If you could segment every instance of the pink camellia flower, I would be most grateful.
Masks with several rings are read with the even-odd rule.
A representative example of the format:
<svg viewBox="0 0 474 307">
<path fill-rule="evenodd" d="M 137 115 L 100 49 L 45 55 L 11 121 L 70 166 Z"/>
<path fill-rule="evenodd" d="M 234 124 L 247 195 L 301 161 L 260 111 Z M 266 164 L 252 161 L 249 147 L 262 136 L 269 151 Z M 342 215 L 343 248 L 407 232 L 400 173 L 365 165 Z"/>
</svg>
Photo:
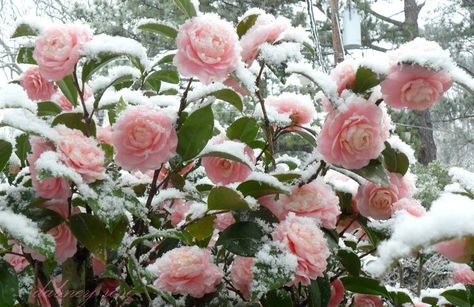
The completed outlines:
<svg viewBox="0 0 474 307">
<path fill-rule="evenodd" d="M 424 110 L 430 107 L 439 101 L 442 96 L 450 87 L 452 83 L 450 76 L 444 71 L 436 71 L 417 65 L 402 64 L 393 67 L 387 77 L 381 84 L 381 89 L 384 101 L 389 105 L 394 108 L 400 109 L 405 107 L 410 109 L 419 110 Z"/>
<path fill-rule="evenodd" d="M 415 303 L 414 306 L 415 307 L 431 307 L 431 305 L 429 304 L 424 303 L 420 302 L 419 303 Z"/>
<path fill-rule="evenodd" d="M 353 299 L 354 305 L 354 307 L 381 307 L 383 306 L 383 302 L 381 298 L 382 297 L 371 295 L 359 294 L 355 294 Z"/>
<path fill-rule="evenodd" d="M 25 71 L 20 77 L 20 83 L 27 93 L 28 97 L 33 100 L 46 100 L 50 99 L 53 94 L 57 91 L 57 86 L 41 75 L 38 67 L 34 66 Z"/>
<path fill-rule="evenodd" d="M 84 44 L 92 38 L 92 32 L 88 27 L 75 25 L 62 25 L 52 27 L 43 33 L 37 38 L 33 55 L 34 58 L 38 64 L 40 72 L 47 78 L 53 80 L 60 80 L 74 71 L 74 68 L 80 57 Z"/>
<path fill-rule="evenodd" d="M 344 293 L 345 289 L 340 279 L 335 279 L 331 284 L 331 295 L 330 300 L 328 304 L 328 307 L 338 307 L 341 302 L 343 301 L 344 297 Z"/>
<path fill-rule="evenodd" d="M 426 213 L 426 209 L 417 201 L 411 198 L 402 198 L 393 204 L 393 207 L 395 211 L 403 210 L 404 211 L 411 215 L 416 217 L 420 217 L 424 215 Z"/>
<path fill-rule="evenodd" d="M 326 260 L 330 254 L 324 234 L 312 219 L 304 217 L 300 217 L 290 213 L 286 219 L 278 225 L 273 233 L 273 239 L 282 243 L 286 249 L 297 257 L 298 264 L 294 279 L 288 285 L 292 285 L 300 283 L 304 285 L 309 285 L 311 280 L 323 275 L 323 273 L 326 269 L 327 264 Z"/>
<path fill-rule="evenodd" d="M 221 213 L 216 215 L 216 217 L 214 221 L 214 225 L 215 229 L 217 229 L 221 231 L 225 230 L 228 227 L 236 222 L 236 221 L 231 212 L 224 212 L 226 213 Z"/>
<path fill-rule="evenodd" d="M 160 111 L 144 106 L 130 107 L 122 114 L 113 127 L 112 138 L 112 142 L 116 150 L 115 160 L 118 165 L 127 170 L 131 171 L 138 170 L 142 172 L 158 169 L 162 163 L 166 162 L 176 154 L 177 140 L 177 135 L 173 125 L 173 121 L 164 111 Z"/>
<path fill-rule="evenodd" d="M 309 217 L 319 219 L 324 228 L 333 229 L 336 227 L 337 217 L 341 212 L 339 206 L 339 199 L 329 185 L 320 180 L 316 180 L 304 185 L 300 187 L 296 186 L 292 188 L 291 194 L 285 205 L 287 211 L 295 213 L 296 215 Z"/>
<path fill-rule="evenodd" d="M 95 256 L 92 256 L 92 266 L 93 272 L 95 276 L 99 276 L 103 273 L 105 272 L 105 263 L 101 262 L 103 261 L 101 260 Z"/>
<path fill-rule="evenodd" d="M 339 95 L 346 89 L 350 88 L 354 85 L 356 78 L 356 71 L 352 62 L 346 60 L 338 64 L 331 70 L 330 75 L 331 79 L 335 81 L 337 86 L 337 90 Z"/>
<path fill-rule="evenodd" d="M 452 274 L 452 278 L 454 283 L 470 284 L 474 284 L 474 272 L 471 268 L 470 266 L 464 264 L 456 266 Z"/>
<path fill-rule="evenodd" d="M 212 14 L 205 14 L 193 18 L 180 26 L 176 40 L 178 50 L 173 61 L 181 75 L 188 77 L 198 77 L 202 83 L 208 84 L 214 81 L 224 81 L 230 73 L 236 70 L 240 62 L 240 46 L 238 42 L 238 37 L 235 30 L 231 24 Z"/>
<path fill-rule="evenodd" d="M 59 95 L 61 96 L 57 99 L 57 102 L 63 110 L 68 111 L 72 111 L 73 109 L 73 104 L 69 101 L 67 97 L 63 95 Z M 90 92 L 85 92 L 84 95 L 84 101 L 85 101 L 94 95 Z"/>
<path fill-rule="evenodd" d="M 277 40 L 284 31 L 291 27 L 291 25 L 288 19 L 280 17 L 275 19 L 275 17 L 269 14 L 259 14 L 254 24 L 240 39 L 240 44 L 242 47 L 242 60 L 249 65 L 255 60 L 259 52 L 260 46 L 266 42 L 271 43 Z"/>
<path fill-rule="evenodd" d="M 232 77 L 228 77 L 223 83 L 225 85 L 232 88 L 232 89 L 238 93 L 243 96 L 247 96 L 250 94 L 248 90 L 244 87 L 241 84 L 238 80 Z"/>
<path fill-rule="evenodd" d="M 107 144 L 112 144 L 112 126 L 100 127 L 99 125 L 97 128 L 97 138 L 100 143 Z"/>
<path fill-rule="evenodd" d="M 367 103 L 364 99 L 352 96 L 343 110 L 338 113 L 329 113 L 320 133 L 318 143 L 318 149 L 327 162 L 339 165 L 349 169 L 356 169 L 361 168 L 367 165 L 371 159 L 377 158 L 384 148 L 384 144 L 387 134 L 382 124 L 384 114 L 379 107 L 373 104 Z"/>
<path fill-rule="evenodd" d="M 57 262 L 62 263 L 67 259 L 73 256 L 77 251 L 77 240 L 72 233 L 69 227 L 66 223 L 62 223 L 48 231 L 49 234 L 53 236 L 56 245 L 55 252 L 55 258 Z"/>
<path fill-rule="evenodd" d="M 103 168 L 105 156 L 103 150 L 99 148 L 96 140 L 85 136 L 80 130 L 70 129 L 62 125 L 61 125 L 56 128 L 60 135 L 60 138 L 57 145 L 57 150 L 60 160 L 80 174 L 85 182 L 90 183 L 103 178 L 104 166 Z"/>
<path fill-rule="evenodd" d="M 207 175 L 214 184 L 219 184 L 226 185 L 232 183 L 244 181 L 251 173 L 252 171 L 247 165 L 240 162 L 235 161 L 219 157 L 202 157 L 201 163 L 204 168 Z M 252 149 L 248 146 L 237 141 L 227 141 L 221 136 L 217 136 L 211 140 L 211 144 L 217 145 L 226 142 L 234 145 L 238 144 L 243 146 L 243 152 L 251 163 L 255 163 L 255 157 Z"/>
<path fill-rule="evenodd" d="M 175 199 L 171 207 L 171 213 L 169 217 L 169 218 L 171 222 L 172 226 L 176 227 L 177 225 L 185 219 L 187 213 L 191 207 L 192 203 L 193 202 L 189 201 L 186 202 L 180 199 Z"/>
<path fill-rule="evenodd" d="M 278 196 L 271 194 L 260 197 L 258 200 L 258 203 L 263 206 L 270 210 L 279 220 L 284 220 L 288 213 L 287 209 L 286 208 L 286 204 L 288 203 L 289 199 L 286 195 L 279 194 Z"/>
<path fill-rule="evenodd" d="M 16 243 L 17 242 L 11 240 L 7 243 L 12 244 L 13 244 L 12 251 L 14 254 L 8 253 L 6 253 L 3 257 L 3 259 L 11 265 L 14 269 L 16 273 L 19 273 L 23 271 L 29 264 L 28 260 L 23 256 L 17 255 L 16 254 L 19 254 L 23 255 L 23 253 L 21 245 Z"/>
<path fill-rule="evenodd" d="M 210 250 L 200 248 L 196 246 L 183 246 L 167 252 L 155 262 L 156 271 L 158 276 L 154 284 L 157 288 L 177 294 L 188 294 L 194 297 L 199 298 L 208 293 L 214 292 L 221 281 L 224 274 L 218 266 L 211 262 Z"/>
<path fill-rule="evenodd" d="M 34 136 L 30 138 L 30 142 L 32 150 L 32 153 L 27 156 L 27 160 L 29 164 L 29 168 L 31 176 L 32 181 L 32 185 L 35 190 L 36 194 L 41 197 L 50 199 L 53 198 L 68 198 L 71 194 L 70 184 L 68 180 L 61 178 L 48 178 L 41 180 L 37 179 L 38 173 L 35 166 L 36 162 L 43 152 L 48 151 L 55 151 L 54 145 L 45 139 L 40 137 Z"/>
<path fill-rule="evenodd" d="M 242 294 L 245 299 L 249 301 L 251 292 L 250 294 L 251 285 L 253 280 L 253 276 L 252 267 L 254 262 L 254 258 L 248 257 L 237 256 L 233 262 L 230 275 L 232 283 Z"/>
<path fill-rule="evenodd" d="M 441 242 L 435 245 L 436 250 L 442 255 L 454 262 L 467 263 L 471 260 L 474 253 L 473 243 L 474 243 L 473 237 L 464 237 L 462 238 L 449 240 L 447 241 Z"/>
<path fill-rule="evenodd" d="M 310 123 L 316 111 L 313 104 L 308 96 L 291 93 L 284 93 L 278 96 L 269 96 L 264 103 L 281 114 L 287 114 L 291 120 L 292 124 L 300 126 Z"/>
<path fill-rule="evenodd" d="M 380 220 L 390 219 L 395 210 L 394 204 L 403 198 L 410 198 L 413 194 L 415 189 L 413 183 L 408 180 L 399 174 L 395 173 L 390 173 L 389 176 L 390 184 L 388 188 L 371 182 L 366 183 L 360 187 L 357 196 L 356 194 L 357 207 L 361 215 Z"/>
</svg>

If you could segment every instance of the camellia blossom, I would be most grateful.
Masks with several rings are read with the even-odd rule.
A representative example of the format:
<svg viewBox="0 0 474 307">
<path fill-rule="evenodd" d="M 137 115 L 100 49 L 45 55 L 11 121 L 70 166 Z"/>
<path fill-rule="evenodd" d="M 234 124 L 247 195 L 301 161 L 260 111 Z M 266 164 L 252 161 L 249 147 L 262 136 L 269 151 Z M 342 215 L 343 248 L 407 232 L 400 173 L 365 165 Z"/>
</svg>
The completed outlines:
<svg viewBox="0 0 474 307">
<path fill-rule="evenodd" d="M 316 112 L 313 104 L 308 96 L 291 93 L 284 93 L 278 96 L 270 96 L 265 100 L 265 104 L 277 111 L 279 113 L 288 115 L 294 125 L 298 125 L 299 126 L 309 124 L 313 117 Z"/>
<path fill-rule="evenodd" d="M 346 89 L 350 88 L 354 85 L 356 78 L 356 71 L 352 62 L 347 60 L 339 63 L 332 69 L 330 73 L 330 77 L 336 82 L 337 89 L 339 96 Z"/>
<path fill-rule="evenodd" d="M 251 292 L 250 294 L 251 285 L 253 280 L 253 276 L 252 267 L 254 262 L 254 258 L 248 257 L 237 256 L 233 262 L 230 275 L 232 283 L 242 294 L 245 299 L 249 301 Z"/>
<path fill-rule="evenodd" d="M 330 300 L 328 304 L 328 307 L 338 307 L 341 302 L 343 301 L 344 297 L 344 292 L 345 290 L 343 285 L 340 279 L 335 279 L 331 284 L 331 295 Z"/>
<path fill-rule="evenodd" d="M 363 294 L 356 294 L 353 299 L 354 307 L 381 307 L 383 306 L 383 302 L 380 296 L 369 295 Z"/>
<path fill-rule="evenodd" d="M 77 251 L 77 240 L 73 234 L 69 227 L 66 223 L 62 223 L 47 232 L 54 238 L 55 242 L 55 258 L 59 263 L 63 263 L 67 259 L 73 256 Z"/>
<path fill-rule="evenodd" d="M 90 183 L 103 178 L 105 154 L 99 147 L 97 142 L 94 138 L 87 137 L 79 130 L 68 128 L 62 125 L 61 125 L 56 128 L 60 135 L 60 138 L 57 145 L 57 151 L 61 161 L 81 175 L 85 182 Z"/>
<path fill-rule="evenodd" d="M 393 207 L 395 211 L 403 210 L 404 211 L 413 216 L 418 217 L 422 216 L 426 213 L 426 209 L 417 201 L 415 199 L 409 198 L 402 198 L 393 204 Z"/>
<path fill-rule="evenodd" d="M 441 242 L 435 245 L 436 250 L 442 255 L 454 262 L 463 263 L 467 263 L 471 261 L 473 257 L 474 253 L 474 237 L 464 237 L 462 238 L 449 240 L 447 241 Z"/>
<path fill-rule="evenodd" d="M 201 82 L 205 84 L 209 84 L 213 81 L 223 82 L 231 72 L 235 71 L 240 62 L 240 46 L 238 42 L 238 37 L 235 30 L 231 24 L 216 15 L 210 14 L 205 14 L 193 18 L 180 26 L 176 40 L 178 50 L 173 61 L 181 75 L 188 77 L 198 77 Z"/>
<path fill-rule="evenodd" d="M 218 266 L 211 262 L 211 255 L 209 250 L 193 246 L 184 246 L 168 251 L 159 258 L 154 265 L 156 268 L 157 278 L 154 284 L 157 288 L 177 294 L 188 294 L 194 297 L 199 298 L 208 293 L 214 292 L 221 281 L 224 274 Z"/>
<path fill-rule="evenodd" d="M 277 18 L 269 14 L 259 14 L 253 26 L 240 38 L 240 44 L 242 47 L 242 60 L 249 65 L 255 60 L 262 44 L 266 42 L 271 43 L 277 40 L 284 31 L 291 27 L 289 20 L 281 17 Z"/>
<path fill-rule="evenodd" d="M 97 128 L 97 139 L 100 143 L 105 144 L 112 144 L 112 126 L 100 127 L 99 125 Z"/>
<path fill-rule="evenodd" d="M 361 215 L 380 220 L 384 220 L 390 218 L 393 214 L 395 210 L 394 204 L 403 198 L 409 198 L 413 195 L 415 188 L 412 182 L 410 182 L 407 178 L 396 173 L 390 173 L 389 176 L 390 183 L 389 187 L 386 187 L 370 182 L 360 186 L 357 196 L 356 194 L 357 207 Z"/>
<path fill-rule="evenodd" d="M 186 214 L 189 210 L 191 208 L 192 202 L 193 201 L 186 201 L 186 202 L 180 199 L 175 199 L 172 204 L 171 209 L 171 213 L 169 217 L 171 224 L 175 227 L 181 222 L 185 220 Z"/>
<path fill-rule="evenodd" d="M 457 265 L 454 269 L 452 273 L 452 278 L 454 283 L 470 284 L 474 284 L 474 272 L 469 265 L 461 264 L 462 265 Z"/>
<path fill-rule="evenodd" d="M 250 167 L 243 163 L 219 157 L 202 157 L 201 163 L 205 170 L 206 174 L 213 183 L 225 185 L 232 183 L 244 181 L 251 173 L 252 171 Z M 256 159 L 255 159 L 253 151 L 249 146 L 245 145 L 244 152 L 248 159 L 254 163 Z M 222 143 L 226 140 L 219 135 L 211 140 L 211 144 L 218 144 Z"/>
<path fill-rule="evenodd" d="M 166 162 L 176 155 L 177 139 L 177 135 L 173 125 L 172 119 L 163 111 L 144 106 L 130 107 L 122 114 L 113 127 L 112 138 L 112 142 L 116 150 L 115 162 L 124 169 L 131 171 L 138 170 L 142 172 L 158 169 L 162 163 Z"/>
<path fill-rule="evenodd" d="M 40 137 L 32 136 L 34 137 L 30 137 L 30 142 L 32 150 L 32 153 L 27 156 L 27 160 L 29 164 L 29 168 L 31 176 L 32 185 L 35 190 L 36 194 L 41 197 L 50 199 L 55 198 L 67 198 L 71 195 L 70 182 L 63 178 L 47 178 L 40 180 L 37 178 L 38 174 L 35 164 L 36 162 L 43 152 L 48 151 L 54 151 L 55 149 L 53 144 L 45 139 Z"/>
<path fill-rule="evenodd" d="M 236 221 L 231 212 L 226 212 L 218 214 L 217 214 L 215 219 L 214 221 L 214 225 L 215 229 L 222 231 L 226 229 L 228 227 L 236 222 Z"/>
<path fill-rule="evenodd" d="M 60 80 L 74 71 L 74 68 L 80 57 L 84 44 L 92 38 L 92 33 L 89 27 L 74 25 L 60 25 L 52 27 L 43 33 L 37 38 L 33 55 L 34 58 L 38 64 L 41 74 L 47 78 L 55 81 Z"/>
<path fill-rule="evenodd" d="M 57 97 L 57 102 L 62 109 L 66 111 L 72 111 L 74 107 L 73 105 L 65 95 L 60 95 L 58 99 Z M 86 91 L 83 96 L 84 101 L 85 101 L 94 95 L 90 92 Z"/>
<path fill-rule="evenodd" d="M 291 194 L 288 198 L 288 202 L 285 202 L 285 207 L 288 212 L 292 212 L 300 216 L 304 216 L 319 219 L 324 228 L 333 229 L 336 227 L 337 217 L 341 212 L 339 206 L 339 199 L 330 186 L 320 180 L 316 180 L 300 187 L 296 186 L 292 188 Z"/>
<path fill-rule="evenodd" d="M 26 257 L 20 255 L 23 255 L 23 253 L 21 245 L 12 240 L 9 240 L 8 244 L 13 244 L 12 250 L 11 251 L 16 254 L 8 253 L 6 253 L 3 257 L 3 259 L 11 265 L 14 269 L 16 273 L 19 273 L 23 271 L 29 264 L 29 263 Z"/>
<path fill-rule="evenodd" d="M 330 253 L 323 233 L 312 219 L 304 217 L 300 217 L 290 213 L 286 219 L 278 225 L 273 233 L 273 239 L 282 243 L 285 249 L 296 256 L 298 263 L 295 278 L 288 285 L 292 285 L 300 283 L 304 285 L 309 285 L 311 280 L 323 275 L 327 265 L 327 259 Z"/>
<path fill-rule="evenodd" d="M 442 96 L 450 87 L 452 83 L 450 76 L 444 71 L 436 71 L 417 65 L 402 64 L 394 67 L 381 84 L 381 89 L 384 101 L 390 106 L 394 108 L 400 109 L 405 107 L 410 109 L 419 110 L 424 110 L 432 106 L 440 100 Z"/>
<path fill-rule="evenodd" d="M 369 103 L 359 97 L 350 96 L 347 104 L 341 112 L 337 113 L 329 113 L 324 123 L 318 139 L 318 149 L 326 161 L 330 163 L 342 166 L 349 169 L 356 169 L 361 168 L 367 165 L 371 159 L 377 158 L 384 148 L 384 142 L 389 134 L 385 131 L 387 127 L 383 125 L 383 118 L 384 114 L 378 106 Z"/>
<path fill-rule="evenodd" d="M 34 66 L 27 69 L 20 77 L 20 83 L 27 93 L 28 97 L 32 100 L 46 100 L 50 99 L 53 94 L 57 91 L 57 86 L 46 78 L 41 74 L 38 67 Z"/>
</svg>

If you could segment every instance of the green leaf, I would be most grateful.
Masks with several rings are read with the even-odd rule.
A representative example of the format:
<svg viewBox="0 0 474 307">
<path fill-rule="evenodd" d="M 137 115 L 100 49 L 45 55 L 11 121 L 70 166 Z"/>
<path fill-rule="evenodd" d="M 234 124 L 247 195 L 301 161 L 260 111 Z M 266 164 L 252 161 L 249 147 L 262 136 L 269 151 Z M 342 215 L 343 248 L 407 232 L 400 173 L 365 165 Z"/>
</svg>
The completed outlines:
<svg viewBox="0 0 474 307">
<path fill-rule="evenodd" d="M 362 168 L 354 170 L 350 170 L 353 172 L 374 183 L 388 188 L 390 184 L 388 176 L 382 164 L 379 160 L 371 160 L 369 164 Z"/>
<path fill-rule="evenodd" d="M 199 154 L 212 136 L 214 125 L 214 118 L 211 106 L 209 105 L 195 111 L 186 118 L 178 132 L 178 140 L 177 151 L 181 156 L 183 160 L 190 160 Z"/>
<path fill-rule="evenodd" d="M 188 243 L 192 241 L 192 238 L 189 233 L 185 231 L 181 231 L 174 229 L 168 229 L 164 230 L 158 230 L 134 239 L 130 245 L 130 247 L 132 247 L 143 241 L 158 238 L 168 238 L 177 239 L 183 242 Z"/>
<path fill-rule="evenodd" d="M 202 218 L 191 223 L 185 228 L 187 232 L 188 232 L 195 238 L 199 241 L 201 241 L 205 239 L 210 237 L 212 235 L 214 228 L 214 226 L 213 228 L 215 216 L 214 215 L 210 215 Z"/>
<path fill-rule="evenodd" d="M 315 137 L 311 134 L 304 130 L 294 130 L 296 131 L 292 131 L 297 134 L 301 137 L 312 146 L 315 147 L 316 147 L 316 141 Z"/>
<path fill-rule="evenodd" d="M 149 21 L 151 22 L 143 23 L 137 27 L 139 29 L 143 31 L 145 31 L 159 34 L 170 38 L 175 39 L 177 35 L 177 29 L 165 24 L 153 21 Z"/>
<path fill-rule="evenodd" d="M 150 80 L 159 80 L 165 82 L 174 84 L 178 84 L 179 82 L 179 78 L 178 73 L 174 70 L 159 70 L 161 71 L 156 71 L 147 77 L 147 81 Z"/>
<path fill-rule="evenodd" d="M 325 307 L 328 305 L 331 295 L 331 285 L 326 275 L 324 278 L 320 277 L 315 280 L 311 280 L 311 284 L 308 288 L 309 292 L 309 307 Z"/>
<path fill-rule="evenodd" d="M 78 102 L 77 101 L 78 97 L 78 93 L 76 88 L 74 84 L 74 81 L 72 75 L 69 75 L 65 77 L 61 80 L 55 82 L 59 87 L 66 98 L 71 102 L 73 106 L 77 106 Z"/>
<path fill-rule="evenodd" d="M 129 274 L 128 275 L 132 281 L 134 291 L 138 293 L 143 293 L 144 291 L 144 287 L 143 283 L 138 274 L 140 268 L 136 266 L 131 258 L 129 258 L 127 262 L 127 270 Z"/>
<path fill-rule="evenodd" d="M 37 103 L 37 115 L 40 116 L 53 116 L 58 114 L 62 112 L 62 110 L 60 106 L 54 102 L 50 101 L 45 101 Z"/>
<path fill-rule="evenodd" d="M 272 175 L 280 181 L 283 182 L 289 182 L 293 180 L 297 179 L 301 177 L 301 174 L 297 173 L 293 173 L 290 172 L 286 173 L 274 174 Z"/>
<path fill-rule="evenodd" d="M 0 171 L 4 171 L 3 170 L 7 164 L 11 156 L 13 149 L 12 145 L 10 142 L 0 139 Z"/>
<path fill-rule="evenodd" d="M 173 59 L 175 55 L 175 53 L 170 53 L 172 54 L 168 54 L 162 57 L 157 63 L 157 64 L 161 64 L 172 63 L 173 61 Z"/>
<path fill-rule="evenodd" d="M 215 151 L 206 152 L 205 154 L 200 155 L 200 157 L 218 157 L 234 161 L 239 162 L 246 165 L 250 168 L 253 168 L 253 165 L 243 160 L 238 156 L 231 153 L 217 150 L 213 150 Z"/>
<path fill-rule="evenodd" d="M 357 218 L 358 223 L 359 222 L 363 229 L 366 233 L 369 239 L 373 246 L 377 246 L 380 241 L 384 239 L 385 239 L 386 235 L 383 233 L 379 231 L 368 226 L 368 219 L 359 215 Z"/>
<path fill-rule="evenodd" d="M 241 117 L 235 121 L 227 128 L 226 133 L 227 137 L 232 140 L 235 139 L 239 140 L 247 144 L 249 144 L 254 141 L 258 133 L 259 129 L 256 119 L 249 117 Z"/>
<path fill-rule="evenodd" d="M 341 280 L 346 290 L 356 293 L 374 295 L 382 296 L 388 298 L 390 298 L 389 294 L 386 288 L 382 285 L 376 280 L 370 278 L 362 277 L 343 277 L 339 280 Z"/>
<path fill-rule="evenodd" d="M 208 210 L 232 210 L 234 211 L 247 210 L 249 209 L 247 202 L 241 197 L 242 196 L 231 188 L 219 186 L 220 187 L 214 187 L 210 192 L 208 198 Z"/>
<path fill-rule="evenodd" d="M 101 53 L 96 57 L 87 60 L 83 66 L 82 72 L 82 76 L 81 78 L 83 83 L 85 83 L 90 80 L 93 74 L 104 66 L 110 62 L 119 58 L 123 56 L 127 56 L 127 54 L 119 53 Z"/>
<path fill-rule="evenodd" d="M 3 260 L 0 260 L 0 306 L 9 307 L 15 305 L 16 297 L 18 294 L 19 288 L 19 284 L 17 275 L 13 267 Z"/>
<path fill-rule="evenodd" d="M 174 2 L 182 12 L 183 12 L 187 19 L 196 16 L 196 10 L 191 0 L 174 0 Z"/>
<path fill-rule="evenodd" d="M 272 185 L 266 182 L 259 181 L 255 180 L 249 180 L 240 184 L 236 189 L 241 192 L 244 196 L 251 196 L 256 199 L 262 196 L 272 194 L 284 194 L 289 195 L 288 191 L 284 190 L 277 186 Z"/>
<path fill-rule="evenodd" d="M 20 160 L 22 166 L 26 166 L 26 161 L 27 155 L 30 151 L 31 150 L 31 146 L 29 142 L 29 136 L 26 132 L 16 137 L 16 148 L 15 152 L 17 156 Z"/>
<path fill-rule="evenodd" d="M 102 143 L 100 146 L 105 154 L 105 163 L 103 164 L 107 165 L 112 162 L 113 162 L 114 147 L 111 145 L 110 144 Z"/>
<path fill-rule="evenodd" d="M 210 94 L 218 99 L 228 102 L 240 111 L 242 112 L 243 108 L 243 103 L 241 98 L 239 94 L 232 90 L 225 88 L 227 89 L 222 89 L 217 91 Z"/>
<path fill-rule="evenodd" d="M 33 47 L 21 47 L 18 52 L 17 58 L 16 59 L 17 63 L 24 64 L 31 64 L 36 65 L 37 63 L 33 57 L 33 53 L 34 49 Z"/>
<path fill-rule="evenodd" d="M 248 257 L 253 257 L 258 252 L 260 247 L 263 244 L 262 239 L 264 233 L 261 227 L 257 223 L 251 222 L 238 222 L 231 225 L 224 230 L 220 235 L 216 243 L 216 247 L 222 245 L 225 249 L 237 255 Z"/>
<path fill-rule="evenodd" d="M 456 306 L 463 307 L 468 307 L 472 306 L 469 301 L 469 299 L 466 291 L 465 290 L 455 289 L 451 289 L 453 290 L 448 290 L 441 293 L 441 297 L 442 296 L 451 303 Z"/>
<path fill-rule="evenodd" d="M 352 90 L 356 93 L 362 93 L 375 86 L 379 84 L 381 81 L 379 77 L 375 72 L 368 68 L 360 66 L 357 70 L 354 84 L 352 88 Z"/>
<path fill-rule="evenodd" d="M 22 22 L 23 23 L 18 24 L 18 25 L 11 37 L 11 38 L 15 38 L 25 36 L 36 36 L 40 34 L 39 30 L 34 28 L 30 25 Z"/>
<path fill-rule="evenodd" d="M 82 113 L 64 113 L 55 117 L 52 123 L 53 127 L 60 124 L 64 124 L 67 128 L 76 129 L 82 131 L 86 135 L 91 135 L 96 136 L 96 127 L 94 121 L 91 121 L 90 124 L 85 124 Z"/>
<path fill-rule="evenodd" d="M 241 38 L 255 23 L 258 17 L 258 14 L 253 14 L 248 16 L 241 21 L 239 23 L 237 26 L 237 33 L 239 38 Z"/>
<path fill-rule="evenodd" d="M 388 142 L 385 142 L 385 148 L 382 153 L 384 159 L 383 159 L 385 167 L 388 171 L 398 173 L 404 176 L 408 170 L 409 166 L 409 161 L 407 157 L 404 153 L 394 150 Z"/>
<path fill-rule="evenodd" d="M 438 300 L 438 299 L 439 298 L 426 296 L 422 298 L 422 302 L 425 303 L 429 304 L 433 306 L 437 306 Z"/>
<path fill-rule="evenodd" d="M 393 301 L 394 306 L 401 306 L 399 307 L 405 306 L 407 306 L 403 304 L 412 304 L 409 306 L 413 305 L 413 303 L 410 297 L 410 296 L 403 292 L 399 291 L 392 291 L 394 292 L 389 292 L 391 299 L 392 303 Z"/>
<path fill-rule="evenodd" d="M 290 294 L 286 291 L 282 289 L 274 289 L 276 290 L 269 291 L 265 296 L 262 303 L 264 307 L 276 307 L 274 306 L 283 307 L 293 307 L 293 303 Z"/>
<path fill-rule="evenodd" d="M 344 267 L 351 275 L 358 276 L 360 273 L 361 269 L 361 265 L 359 257 L 354 253 L 350 251 L 342 249 L 338 251 L 337 256 L 339 260 Z"/>
</svg>

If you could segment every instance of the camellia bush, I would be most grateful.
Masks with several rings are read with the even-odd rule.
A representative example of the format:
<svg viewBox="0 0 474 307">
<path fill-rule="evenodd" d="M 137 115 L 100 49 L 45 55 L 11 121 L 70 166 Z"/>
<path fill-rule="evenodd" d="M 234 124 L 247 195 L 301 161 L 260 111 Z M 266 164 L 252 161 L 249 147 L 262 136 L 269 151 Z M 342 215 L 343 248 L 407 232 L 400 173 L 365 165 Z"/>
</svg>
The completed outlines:
<svg viewBox="0 0 474 307">
<path fill-rule="evenodd" d="M 26 20 L 19 22 L 11 37 L 19 42 L 17 62 L 30 65 L 20 77 L 0 89 L 1 123 L 5 132 L 0 143 L 0 165 L 4 180 L 0 188 L 0 235 L 2 260 L 0 264 L 0 306 L 334 306 L 431 305 L 451 303 L 460 306 L 472 306 L 474 293 L 470 285 L 427 290 L 420 283 L 417 290 L 381 283 L 383 274 L 404 257 L 415 257 L 420 263 L 420 276 L 426 259 L 438 252 L 452 261 L 470 263 L 474 254 L 474 174 L 458 168 L 449 171 L 454 181 L 428 211 L 416 200 L 410 165 L 415 162 L 412 148 L 393 134 L 394 127 L 386 108 L 424 110 L 439 102 L 454 81 L 472 89 L 474 84 L 436 43 L 419 38 L 379 58 L 340 62 L 328 75 L 313 68 L 315 52 L 304 29 L 292 27 L 289 20 L 254 9 L 240 17 L 236 26 L 214 14 L 201 14 L 191 1 L 175 0 L 187 20 L 180 26 L 147 19 L 137 23 L 138 36 L 143 30 L 175 40 L 177 48 L 150 58 L 142 44 L 129 38 L 94 34 L 87 25 L 45 25 Z M 310 153 L 283 152 L 279 145 L 292 138 L 299 138 L 314 150 Z M 454 282 L 472 284 L 474 273 L 468 265 L 456 265 Z"/>
</svg>

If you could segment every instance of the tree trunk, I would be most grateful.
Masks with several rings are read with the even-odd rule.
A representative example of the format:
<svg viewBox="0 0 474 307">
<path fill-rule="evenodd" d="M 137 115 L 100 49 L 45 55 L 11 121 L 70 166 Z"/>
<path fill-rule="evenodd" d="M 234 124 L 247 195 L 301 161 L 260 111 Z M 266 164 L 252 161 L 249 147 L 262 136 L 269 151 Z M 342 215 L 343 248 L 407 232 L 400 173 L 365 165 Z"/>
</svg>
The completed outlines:
<svg viewBox="0 0 474 307">
<path fill-rule="evenodd" d="M 417 157 L 420 163 L 425 165 L 435 160 L 436 160 L 437 150 L 433 135 L 431 115 L 430 114 L 430 109 L 423 111 L 413 111 L 414 117 L 414 126 L 420 126 L 417 130 L 417 135 L 421 143 L 421 149 L 417 152 Z M 403 29 L 406 35 L 407 40 L 411 40 L 420 35 L 419 34 L 418 19 L 419 13 L 424 4 L 417 5 L 416 0 L 404 0 L 404 10 L 405 20 L 403 24 Z"/>
<path fill-rule="evenodd" d="M 344 56 L 341 37 L 340 35 L 340 31 L 338 19 L 338 0 L 330 0 L 330 7 L 332 27 L 332 39 L 334 54 L 334 63 L 337 64 L 343 61 L 344 60 Z"/>
</svg>

